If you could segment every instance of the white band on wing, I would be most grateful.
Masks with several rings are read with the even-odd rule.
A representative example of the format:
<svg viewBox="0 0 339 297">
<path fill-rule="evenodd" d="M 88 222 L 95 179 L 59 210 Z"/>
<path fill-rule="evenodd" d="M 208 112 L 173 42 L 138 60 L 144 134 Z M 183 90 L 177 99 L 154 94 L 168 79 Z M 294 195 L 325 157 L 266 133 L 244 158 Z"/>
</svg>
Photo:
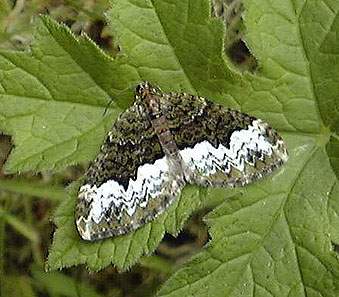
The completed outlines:
<svg viewBox="0 0 339 297">
<path fill-rule="evenodd" d="M 142 207 L 146 207 L 149 199 L 159 196 L 164 189 L 164 184 L 170 180 L 169 169 L 168 163 L 166 157 L 164 157 L 155 161 L 154 164 L 145 164 L 139 167 L 137 171 L 137 176 L 136 180 L 130 179 L 127 190 L 117 182 L 113 180 L 109 180 L 98 187 L 95 185 L 86 184 L 80 188 L 79 196 L 83 196 L 89 203 L 91 201 L 88 222 L 92 219 L 95 223 L 99 223 L 108 210 L 113 207 L 120 209 L 120 216 L 124 210 L 131 217 L 135 212 L 137 206 Z"/>
<path fill-rule="evenodd" d="M 216 149 L 210 142 L 206 141 L 198 143 L 192 148 L 186 148 L 180 151 L 180 154 L 186 166 L 193 172 L 197 171 L 201 174 L 206 176 L 211 175 L 221 170 L 225 173 L 229 173 L 232 167 L 242 172 L 244 171 L 245 166 L 245 162 L 253 165 L 250 157 L 253 152 L 257 152 L 263 157 L 262 155 L 271 156 L 273 151 L 277 149 L 270 143 L 265 135 L 266 125 L 259 120 L 255 120 L 247 129 L 244 129 L 233 132 L 230 138 L 229 149 L 220 143 Z"/>
</svg>

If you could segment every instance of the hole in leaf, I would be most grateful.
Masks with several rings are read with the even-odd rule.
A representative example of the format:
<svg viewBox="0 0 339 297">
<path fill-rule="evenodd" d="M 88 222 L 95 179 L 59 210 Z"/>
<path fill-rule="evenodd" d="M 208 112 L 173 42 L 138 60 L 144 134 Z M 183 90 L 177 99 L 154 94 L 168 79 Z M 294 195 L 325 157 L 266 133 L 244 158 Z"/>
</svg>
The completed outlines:
<svg viewBox="0 0 339 297">
<path fill-rule="evenodd" d="M 333 242 L 331 242 L 332 246 L 332 250 L 337 253 L 339 254 L 339 244 L 337 244 Z"/>
<path fill-rule="evenodd" d="M 3 166 L 7 159 L 13 147 L 12 141 L 10 136 L 2 134 L 0 134 L 0 177 L 2 174 L 3 176 L 2 171 Z"/>
<path fill-rule="evenodd" d="M 241 67 L 247 68 L 248 70 L 253 71 L 257 68 L 257 62 L 253 55 L 251 53 L 243 40 L 238 40 L 238 41 L 231 45 L 228 50 L 228 55 L 233 62 Z"/>
<path fill-rule="evenodd" d="M 168 259 L 171 259 L 177 262 L 187 258 L 196 253 L 208 242 L 209 238 L 207 227 L 203 221 L 202 218 L 210 211 L 206 209 L 200 211 L 191 217 L 185 225 L 184 229 L 175 237 L 169 234 L 166 234 L 162 242 L 157 249 L 156 254 Z"/>
</svg>

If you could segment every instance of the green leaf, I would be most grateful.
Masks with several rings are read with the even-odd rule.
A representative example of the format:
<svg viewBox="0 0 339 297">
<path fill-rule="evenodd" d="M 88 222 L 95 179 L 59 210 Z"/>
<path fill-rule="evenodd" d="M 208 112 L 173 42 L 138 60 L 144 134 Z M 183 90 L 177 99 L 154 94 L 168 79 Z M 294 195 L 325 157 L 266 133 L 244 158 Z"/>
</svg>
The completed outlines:
<svg viewBox="0 0 339 297">
<path fill-rule="evenodd" d="M 28 225 L 27 223 L 20 220 L 16 217 L 17 216 L 12 215 L 0 207 L 0 219 L 3 220 L 19 233 L 21 234 L 29 240 L 34 243 L 39 243 L 40 239 L 39 234 L 33 227 Z"/>
<path fill-rule="evenodd" d="M 338 179 L 339 177 L 339 139 L 338 134 L 336 137 L 332 136 L 331 136 L 330 140 L 327 144 L 326 148 L 328 156 L 329 156 L 332 167 L 334 171 L 337 176 Z"/>
<path fill-rule="evenodd" d="M 186 187 L 180 199 L 176 200 L 166 212 L 155 220 L 145 225 L 137 230 L 126 235 L 113 238 L 92 243 L 82 240 L 76 230 L 74 218 L 75 198 L 79 184 L 75 183 L 70 191 L 69 197 L 57 210 L 54 220 L 58 228 L 55 234 L 52 246 L 48 258 L 47 269 L 52 270 L 79 264 L 86 264 L 89 269 L 96 271 L 101 269 L 112 263 L 120 269 L 125 270 L 138 261 L 143 254 L 150 254 L 156 249 L 164 234 L 166 232 L 176 235 L 194 209 L 198 208 L 201 202 L 199 192 L 195 187 Z"/>
<path fill-rule="evenodd" d="M 59 272 L 47 273 L 43 271 L 36 267 L 33 267 L 32 272 L 34 278 L 37 284 L 48 292 L 50 296 L 78 297 L 99 297 L 104 296 L 97 292 L 94 288 L 90 287 L 88 284 L 75 281 L 72 277 L 63 274 Z"/>
<path fill-rule="evenodd" d="M 128 87 L 132 80 L 139 80 L 133 69 L 124 63 L 122 59 L 113 60 L 107 56 L 92 42 L 85 36 L 77 40 L 65 26 L 61 26 L 43 16 L 36 28 L 35 41 L 30 52 L 0 51 L 0 129 L 14 136 L 15 148 L 6 165 L 7 172 L 13 172 L 31 170 L 61 169 L 68 165 L 93 158 L 107 130 L 120 111 L 119 100 L 111 100 Z M 103 112 L 111 101 L 110 108 L 105 117 Z"/>
<path fill-rule="evenodd" d="M 169 274 L 173 272 L 173 263 L 169 260 L 167 260 L 159 256 L 153 255 L 155 256 L 142 257 L 139 261 L 140 265 L 149 269 L 153 271 L 157 271 L 157 272 L 165 274 Z"/>
<path fill-rule="evenodd" d="M 331 1 L 324 1 L 319 3 L 315 2 L 311 2 L 305 3 L 305 7 L 301 13 L 300 31 L 301 36 L 304 42 L 305 53 L 310 63 L 310 74 L 313 82 L 314 94 L 317 100 L 322 118 L 325 125 L 330 127 L 331 130 L 339 134 L 339 108 L 338 91 L 339 79 L 337 74 L 339 70 L 339 40 L 337 36 L 339 25 L 339 16 L 337 10 L 337 3 L 331 3 Z M 314 21 L 314 18 L 321 20 L 317 25 Z"/>
<path fill-rule="evenodd" d="M 201 2 L 197 7 L 192 5 L 192 16 L 197 19 L 183 31 L 180 38 L 173 33 L 173 24 L 170 26 L 174 15 L 183 8 L 179 6 L 171 13 L 172 18 L 169 18 L 166 12 L 168 8 L 165 2 L 157 1 L 158 8 L 150 2 L 141 1 L 134 3 L 117 1 L 112 3 L 111 21 L 121 44 L 122 52 L 127 57 L 125 61 L 135 68 L 139 75 L 164 86 L 192 91 L 214 88 L 222 81 L 225 89 L 233 80 L 233 76 L 226 67 L 220 68 L 224 64 L 222 56 L 222 30 L 221 23 L 208 20 L 209 12 L 208 3 Z M 48 261 L 48 269 L 54 269 L 84 263 L 92 270 L 98 270 L 112 263 L 121 269 L 126 269 L 136 262 L 144 254 L 150 254 L 155 249 L 165 233 L 177 234 L 182 227 L 184 222 L 189 216 L 200 204 L 199 190 L 195 188 L 188 188 L 177 202 L 163 215 L 153 222 L 128 235 L 95 243 L 89 243 L 82 241 L 76 231 L 74 223 L 74 211 L 76 191 L 70 193 L 70 197 L 59 209 L 55 217 L 55 221 L 58 227 L 50 253 Z M 190 57 L 196 46 L 190 45 L 190 49 L 185 49 L 184 45 L 193 42 L 198 42 L 194 36 L 203 33 L 209 40 L 210 47 L 204 47 L 203 53 L 199 54 L 200 50 L 196 51 L 207 64 L 201 64 Z M 201 65 L 210 69 L 207 73 Z M 237 105 L 232 101 L 230 97 L 230 104 Z M 164 29 L 166 21 L 170 23 Z M 148 58 L 151 52 L 153 59 Z M 155 56 L 159 54 L 159 60 Z M 199 22 L 206 25 L 201 26 Z M 155 68 L 154 63 L 158 63 Z M 124 25 L 133 27 L 128 28 Z"/>
<path fill-rule="evenodd" d="M 339 66 L 338 40 L 333 37 L 339 34 L 338 18 L 339 3 L 331 1 L 297 1 L 293 2 L 265 1 L 247 1 L 245 17 L 249 42 L 261 65 L 261 72 L 254 76 L 247 74 L 245 78 L 253 88 L 253 94 L 246 93 L 252 89 L 235 89 L 244 100 L 242 108 L 254 108 L 253 113 L 260 115 L 262 107 L 268 108 L 262 117 L 271 119 L 272 125 L 279 128 L 287 142 L 290 153 L 290 160 L 278 174 L 269 179 L 246 188 L 244 195 L 228 200 L 207 216 L 206 221 L 209 226 L 212 239 L 207 248 L 174 274 L 159 292 L 159 296 L 337 296 L 339 292 L 339 265 L 337 252 L 339 219 L 338 162 L 338 107 L 337 92 L 339 84 L 336 74 Z M 272 101 L 272 94 L 276 99 Z"/>
<path fill-rule="evenodd" d="M 333 145 L 338 138 L 336 99 L 334 90 L 338 87 L 333 77 L 338 65 L 336 49 L 337 19 L 339 3 L 327 1 L 302 1 L 288 2 L 260 0 L 246 0 L 247 41 L 260 64 L 260 73 L 240 75 L 231 71 L 223 55 L 223 23 L 210 17 L 210 7 L 208 0 L 137 0 L 113 1 L 109 19 L 122 52 L 116 59 L 108 58 L 85 37 L 77 41 L 68 30 L 44 18 L 37 28 L 36 42 L 31 53 L 0 53 L 1 104 L 5 107 L 0 112 L 0 127 L 14 133 L 17 147 L 7 167 L 12 170 L 62 168 L 68 164 L 92 159 L 110 123 L 132 99 L 127 91 L 123 100 L 114 100 L 107 117 L 103 117 L 102 113 L 110 98 L 134 85 L 137 80 L 146 79 L 158 84 L 165 90 L 182 90 L 209 97 L 218 102 L 261 117 L 282 133 L 287 142 L 291 158 L 279 173 L 243 190 L 243 195 L 233 196 L 236 192 L 225 189 L 203 190 L 188 186 L 171 208 L 154 221 L 127 235 L 92 243 L 81 241 L 74 224 L 74 209 L 79 183 L 75 184 L 55 215 L 57 229 L 48 259 L 48 268 L 55 269 L 84 263 L 92 270 L 99 270 L 112 263 L 121 269 L 129 268 L 143 255 L 152 253 L 166 232 L 177 234 L 190 214 L 204 205 L 217 205 L 221 200 L 226 201 L 206 218 L 213 238 L 206 248 L 172 277 L 158 295 L 231 296 L 247 295 L 268 296 L 335 296 L 339 294 L 339 264 L 333 246 L 338 243 L 338 181 L 334 172 L 338 172 L 336 160 L 337 150 Z M 77 150 L 70 148 L 76 139 Z M 43 127 L 48 127 L 48 133 L 44 133 Z M 324 89 L 322 82 L 329 83 Z"/>
<path fill-rule="evenodd" d="M 297 137 L 285 135 L 291 155 L 287 166 L 270 180 L 248 187 L 246 194 L 236 199 L 228 200 L 206 217 L 212 239 L 211 244 L 171 278 L 161 290 L 158 296 L 205 296 L 209 294 L 215 296 L 310 296 L 317 290 L 322 296 L 337 296 L 339 291 L 339 266 L 337 254 L 332 250 L 333 228 L 338 229 L 338 221 L 333 213 L 331 222 L 327 212 L 327 206 L 330 200 L 330 192 L 337 181 L 332 171 L 323 147 L 319 147 L 311 136 Z M 338 200 L 330 202 L 338 209 Z"/>
<path fill-rule="evenodd" d="M 6 0 L 0 0 L 0 42 L 2 42 L 6 39 L 5 35 L 6 35 L 5 31 L 6 27 L 6 19 L 8 16 L 10 12 L 11 8 L 9 2 Z"/>
<path fill-rule="evenodd" d="M 330 219 L 331 225 L 331 229 L 330 231 L 331 237 L 333 244 L 335 250 L 338 251 L 338 249 L 335 249 L 335 246 L 339 246 L 339 230 L 337 227 L 339 223 L 339 205 L 338 201 L 339 193 L 339 184 L 338 179 L 337 181 L 333 186 L 330 191 L 326 192 L 329 198 L 328 206 L 329 204 L 328 211 L 328 215 Z"/>
<path fill-rule="evenodd" d="M 63 187 L 48 184 L 44 184 L 40 182 L 33 181 L 21 179 L 0 179 L 0 190 L 15 193 L 42 198 L 48 199 L 52 201 L 59 202 L 63 200 L 67 194 Z"/>
<path fill-rule="evenodd" d="M 227 94 L 227 90 L 236 82 L 237 75 L 229 70 L 226 66 L 222 55 L 223 47 L 223 23 L 209 18 L 211 9 L 208 1 L 161 1 L 139 0 L 125 1 L 111 0 L 112 6 L 109 16 L 109 20 L 123 52 L 128 58 L 129 63 L 135 67 L 141 77 L 160 85 L 165 90 L 182 90 L 207 96 L 211 95 L 222 100 L 232 106 L 238 106 L 236 100 Z"/>
<path fill-rule="evenodd" d="M 9 0 L 0 0 L 0 22 L 1 24 L 3 20 L 7 15 L 10 11 L 10 5 L 8 1 Z M 2 29 L 1 25 L 0 28 Z"/>
<path fill-rule="evenodd" d="M 15 297 L 19 296 L 26 297 L 34 297 L 38 296 L 34 293 L 33 287 L 32 289 L 31 279 L 25 276 L 9 275 L 5 275 L 3 276 L 2 277 L 2 296 L 11 297 Z"/>
</svg>

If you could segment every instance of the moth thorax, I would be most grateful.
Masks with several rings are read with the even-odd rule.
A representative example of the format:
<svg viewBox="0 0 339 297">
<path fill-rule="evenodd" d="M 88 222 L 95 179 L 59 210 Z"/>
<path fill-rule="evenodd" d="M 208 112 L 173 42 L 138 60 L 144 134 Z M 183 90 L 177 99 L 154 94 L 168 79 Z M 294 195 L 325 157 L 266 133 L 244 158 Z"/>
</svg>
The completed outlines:
<svg viewBox="0 0 339 297">
<path fill-rule="evenodd" d="M 161 113 L 161 108 L 159 98 L 155 96 L 153 96 L 149 94 L 149 95 L 144 98 L 144 104 L 145 104 L 149 114 L 150 119 L 152 120 L 161 116 L 162 112 Z"/>
<path fill-rule="evenodd" d="M 162 114 L 156 117 L 152 119 L 151 118 L 152 125 L 158 137 L 160 143 L 165 154 L 168 155 L 173 155 L 177 153 L 178 151 L 177 146 L 169 129 L 168 126 L 166 117 Z"/>
</svg>

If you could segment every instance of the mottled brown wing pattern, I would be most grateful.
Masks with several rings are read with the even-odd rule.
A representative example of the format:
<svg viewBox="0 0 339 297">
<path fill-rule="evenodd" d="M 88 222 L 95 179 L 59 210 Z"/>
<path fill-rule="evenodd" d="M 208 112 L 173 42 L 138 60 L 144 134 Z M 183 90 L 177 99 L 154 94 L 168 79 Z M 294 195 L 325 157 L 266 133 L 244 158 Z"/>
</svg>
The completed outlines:
<svg viewBox="0 0 339 297">
<path fill-rule="evenodd" d="M 88 240 L 94 240 L 127 233 L 143 225 L 161 214 L 179 194 L 186 183 L 190 183 L 205 186 L 241 186 L 256 180 L 269 173 L 288 159 L 286 147 L 278 133 L 261 120 L 240 112 L 225 108 L 201 97 L 180 93 L 162 93 L 160 89 L 146 82 L 139 85 L 136 90 L 136 100 L 133 106 L 121 115 L 109 133 L 97 157 L 87 171 L 84 183 L 79 192 L 76 213 L 77 227 L 82 238 Z"/>
<path fill-rule="evenodd" d="M 183 161 L 183 168 L 189 182 L 205 186 L 242 186 L 258 179 L 268 174 L 287 160 L 288 156 L 286 147 L 282 139 L 274 129 L 259 119 L 237 111 L 225 108 L 204 98 L 185 94 L 173 94 L 166 98 L 166 108 L 170 111 L 167 115 L 168 122 Z"/>
<path fill-rule="evenodd" d="M 82 238 L 88 240 L 96 240 L 126 233 L 139 227 L 154 218 L 165 210 L 172 201 L 178 196 L 183 185 L 183 180 L 180 180 L 180 172 L 169 162 L 163 152 L 157 136 L 145 111 L 145 107 L 137 100 L 133 106 L 121 115 L 109 133 L 97 157 L 87 170 L 84 183 L 79 192 L 76 213 L 76 222 L 78 230 Z"/>
</svg>

